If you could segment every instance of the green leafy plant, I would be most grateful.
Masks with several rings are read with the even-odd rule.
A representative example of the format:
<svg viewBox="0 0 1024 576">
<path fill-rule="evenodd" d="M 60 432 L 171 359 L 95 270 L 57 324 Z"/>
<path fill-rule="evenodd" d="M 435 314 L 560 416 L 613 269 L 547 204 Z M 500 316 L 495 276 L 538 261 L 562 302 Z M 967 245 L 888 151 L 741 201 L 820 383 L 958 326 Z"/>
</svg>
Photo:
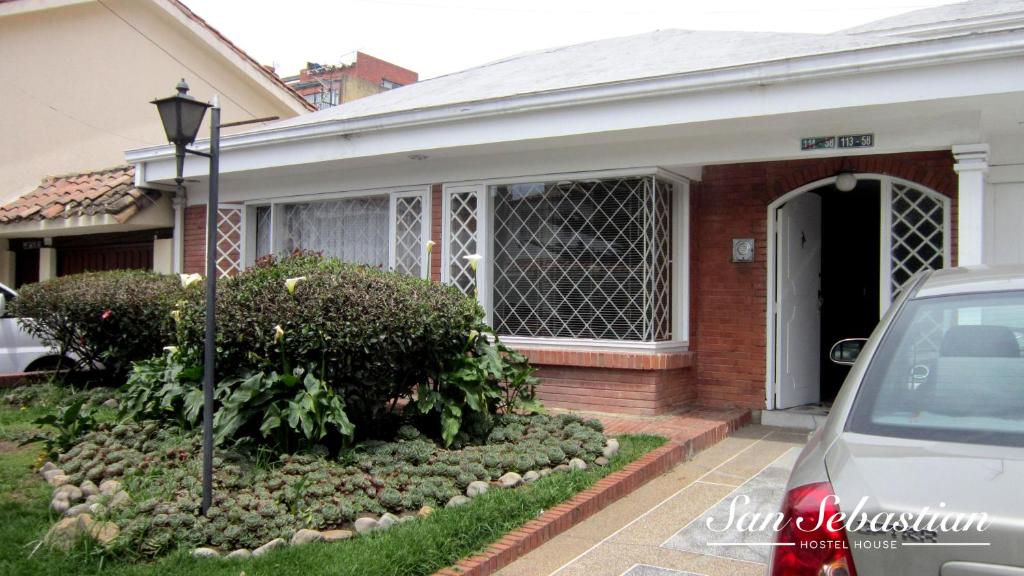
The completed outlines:
<svg viewBox="0 0 1024 576">
<path fill-rule="evenodd" d="M 133 369 L 123 390 L 120 405 L 121 416 L 139 421 L 148 420 L 174 420 L 181 428 L 189 428 L 198 423 L 203 403 L 201 383 L 202 377 L 202 367 L 184 364 L 176 350 L 172 349 L 165 355 L 134 363 Z"/>
<path fill-rule="evenodd" d="M 217 313 L 218 381 L 262 373 L 292 374 L 290 366 L 317 367 L 316 377 L 342 398 L 361 435 L 379 436 L 401 398 L 411 397 L 417 386 L 437 379 L 452 368 L 465 348 L 465 336 L 484 317 L 479 305 L 452 286 L 303 253 L 277 260 L 269 258 L 218 286 Z M 201 291 L 193 291 L 179 310 L 180 330 L 178 346 L 191 363 L 198 363 L 204 334 L 204 304 Z M 287 354 L 282 358 L 277 328 L 287 335 Z"/>
<path fill-rule="evenodd" d="M 456 357 L 451 370 L 444 373 L 431 385 L 421 387 L 417 399 L 417 405 L 422 413 L 438 412 L 440 419 L 442 440 L 450 446 L 462 428 L 464 417 L 469 411 L 482 415 L 518 412 L 536 413 L 544 410 L 535 397 L 537 378 L 533 376 L 535 369 L 530 366 L 525 356 L 505 346 L 489 328 L 482 324 L 469 332 L 463 353 Z"/>
<path fill-rule="evenodd" d="M 23 329 L 58 351 L 62 357 L 76 357 L 81 368 L 101 363 L 121 382 L 131 368 L 131 362 L 151 358 L 174 336 L 170 312 L 184 293 L 179 278 L 137 270 L 120 270 L 69 275 L 22 287 L 18 298 L 11 302 L 11 313 L 20 318 Z"/>
<path fill-rule="evenodd" d="M 59 407 L 55 413 L 48 414 L 35 419 L 33 423 L 38 426 L 47 426 L 53 429 L 54 433 L 45 433 L 34 436 L 22 442 L 22 446 L 37 442 L 43 442 L 47 455 L 55 457 L 58 453 L 67 451 L 84 435 L 96 428 L 97 423 L 93 408 L 86 405 L 88 398 L 83 396 L 68 405 Z"/>
</svg>

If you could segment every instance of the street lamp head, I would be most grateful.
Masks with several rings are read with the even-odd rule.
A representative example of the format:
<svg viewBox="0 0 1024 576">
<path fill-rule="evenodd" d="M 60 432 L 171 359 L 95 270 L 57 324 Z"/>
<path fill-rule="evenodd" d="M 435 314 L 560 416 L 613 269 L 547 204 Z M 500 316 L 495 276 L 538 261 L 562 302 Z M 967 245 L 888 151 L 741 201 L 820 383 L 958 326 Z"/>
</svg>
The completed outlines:
<svg viewBox="0 0 1024 576">
<path fill-rule="evenodd" d="M 172 96 L 152 101 L 157 107 L 165 130 L 168 141 L 181 149 L 194 142 L 207 108 L 212 107 L 208 103 L 199 101 L 188 94 L 189 87 L 183 78 L 176 86 L 177 94 Z"/>
</svg>

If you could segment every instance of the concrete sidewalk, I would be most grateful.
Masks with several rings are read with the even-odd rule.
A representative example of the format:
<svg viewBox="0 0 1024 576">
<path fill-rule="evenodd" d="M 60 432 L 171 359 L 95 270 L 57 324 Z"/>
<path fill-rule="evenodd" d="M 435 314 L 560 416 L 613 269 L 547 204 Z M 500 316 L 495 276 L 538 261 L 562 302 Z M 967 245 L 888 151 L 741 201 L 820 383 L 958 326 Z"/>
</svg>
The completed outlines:
<svg viewBox="0 0 1024 576">
<path fill-rule="evenodd" d="M 759 426 L 749 426 L 741 429 L 682 464 L 550 541 L 498 572 L 502 576 L 747 576 L 764 575 L 768 550 L 745 546 L 729 547 L 708 546 L 708 542 L 725 542 L 771 540 L 772 534 L 714 533 L 707 528 L 706 519 L 709 515 L 717 519 L 716 527 L 723 523 L 733 496 L 746 493 L 753 503 L 743 510 L 773 512 L 778 510 L 789 471 L 797 454 L 807 439 L 807 433 Z"/>
</svg>

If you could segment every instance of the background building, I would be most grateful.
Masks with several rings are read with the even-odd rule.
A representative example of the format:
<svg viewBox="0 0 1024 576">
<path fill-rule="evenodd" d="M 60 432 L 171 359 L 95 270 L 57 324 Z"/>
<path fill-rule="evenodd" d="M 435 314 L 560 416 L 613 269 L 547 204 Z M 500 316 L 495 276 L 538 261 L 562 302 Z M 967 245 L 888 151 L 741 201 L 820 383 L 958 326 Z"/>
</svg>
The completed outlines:
<svg viewBox="0 0 1024 576">
<path fill-rule="evenodd" d="M 417 73 L 363 53 L 357 51 L 355 62 L 348 65 L 328 65 L 311 62 L 297 75 L 283 78 L 284 82 L 317 108 L 322 109 L 333 106 L 416 82 L 419 78 Z"/>
</svg>

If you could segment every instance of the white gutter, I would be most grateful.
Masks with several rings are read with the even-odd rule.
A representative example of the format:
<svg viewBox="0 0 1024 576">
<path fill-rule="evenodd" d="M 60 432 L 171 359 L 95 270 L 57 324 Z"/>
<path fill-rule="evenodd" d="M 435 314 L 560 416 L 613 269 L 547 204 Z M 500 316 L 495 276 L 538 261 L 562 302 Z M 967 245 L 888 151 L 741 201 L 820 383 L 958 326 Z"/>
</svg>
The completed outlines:
<svg viewBox="0 0 1024 576">
<path fill-rule="evenodd" d="M 221 151 L 310 139 L 489 117 L 547 109 L 741 87 L 758 86 L 815 79 L 1024 55 L 1024 32 L 1016 30 L 935 40 L 916 40 L 898 44 L 704 71 L 469 102 L 362 117 L 267 129 L 222 137 Z M 164 145 L 126 151 L 126 161 L 133 164 L 173 157 L 173 148 Z M 196 142 L 197 150 L 208 149 L 209 141 Z"/>
</svg>

